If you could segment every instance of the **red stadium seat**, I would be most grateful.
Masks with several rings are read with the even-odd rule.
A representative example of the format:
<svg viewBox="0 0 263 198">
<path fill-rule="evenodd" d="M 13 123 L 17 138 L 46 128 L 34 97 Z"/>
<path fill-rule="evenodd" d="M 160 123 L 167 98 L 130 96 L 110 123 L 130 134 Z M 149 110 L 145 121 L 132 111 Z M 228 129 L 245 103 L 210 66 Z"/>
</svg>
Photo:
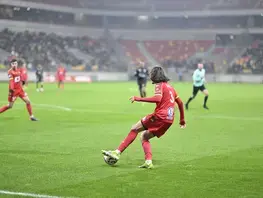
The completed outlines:
<svg viewBox="0 0 263 198">
<path fill-rule="evenodd" d="M 146 62 L 146 59 L 143 54 L 142 54 L 138 48 L 135 40 L 122 40 L 121 43 L 123 45 L 126 52 L 126 55 L 131 58 L 131 59 L 134 63 L 139 62 L 141 61 Z"/>
<path fill-rule="evenodd" d="M 166 59 L 180 60 L 184 60 L 194 55 L 195 53 L 200 52 L 204 52 L 208 50 L 214 43 L 214 41 L 210 40 L 202 40 L 204 41 L 198 40 L 171 40 L 169 41 L 145 41 L 145 44 L 146 48 L 152 55 L 157 61 L 162 61 Z"/>
</svg>

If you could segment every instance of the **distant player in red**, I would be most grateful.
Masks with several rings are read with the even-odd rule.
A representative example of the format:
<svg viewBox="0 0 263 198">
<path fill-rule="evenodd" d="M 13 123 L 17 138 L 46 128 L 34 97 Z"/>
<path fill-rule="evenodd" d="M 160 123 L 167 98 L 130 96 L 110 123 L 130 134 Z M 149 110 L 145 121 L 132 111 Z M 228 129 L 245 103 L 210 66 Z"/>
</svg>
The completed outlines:
<svg viewBox="0 0 263 198">
<path fill-rule="evenodd" d="M 57 70 L 57 75 L 56 73 L 58 82 L 58 88 L 62 88 L 63 90 L 64 86 L 64 82 L 66 77 L 66 71 L 64 67 L 60 65 Z"/>
<path fill-rule="evenodd" d="M 107 151 L 103 150 L 102 153 L 107 156 L 111 157 L 119 161 L 120 155 L 137 137 L 138 133 L 142 132 L 141 137 L 142 146 L 145 154 L 145 163 L 139 168 L 153 168 L 152 159 L 152 155 L 151 146 L 149 140 L 154 137 L 160 138 L 170 128 L 173 123 L 174 119 L 174 115 L 175 103 L 177 104 L 180 112 L 180 121 L 179 123 L 181 128 L 185 128 L 186 124 L 184 118 L 184 108 L 183 103 L 179 97 L 177 93 L 172 86 L 167 83 L 169 80 L 165 75 L 164 70 L 160 67 L 154 67 L 151 72 L 150 77 L 154 85 L 155 83 L 155 93 L 154 97 L 144 98 L 134 96 L 130 98 L 131 102 L 141 102 L 156 103 L 156 107 L 154 113 L 150 114 L 146 116 L 135 124 L 128 135 L 115 151 Z"/>
<path fill-rule="evenodd" d="M 21 77 L 22 85 L 25 87 L 29 86 L 28 85 L 28 77 L 26 65 L 25 63 L 22 63 L 22 66 L 20 67 Z"/>
<path fill-rule="evenodd" d="M 6 105 L 0 108 L 0 113 L 2 113 L 6 111 L 7 110 L 12 108 L 15 101 L 17 97 L 19 97 L 26 103 L 26 107 L 30 116 L 30 120 L 35 121 L 37 121 L 37 119 L 33 116 L 32 111 L 32 109 L 30 101 L 27 95 L 27 93 L 25 93 L 22 87 L 21 76 L 20 70 L 16 67 L 18 67 L 18 63 L 16 59 L 12 59 L 10 64 L 11 68 L 12 69 L 8 70 L 9 84 L 9 88 L 8 105 Z"/>
</svg>

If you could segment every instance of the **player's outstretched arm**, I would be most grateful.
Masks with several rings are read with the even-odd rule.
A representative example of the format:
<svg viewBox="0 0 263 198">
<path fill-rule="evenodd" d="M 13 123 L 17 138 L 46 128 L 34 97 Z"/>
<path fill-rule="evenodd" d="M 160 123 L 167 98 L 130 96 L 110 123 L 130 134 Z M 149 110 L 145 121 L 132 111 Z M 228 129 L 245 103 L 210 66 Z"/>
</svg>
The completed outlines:
<svg viewBox="0 0 263 198">
<path fill-rule="evenodd" d="M 154 95 L 153 97 L 149 97 L 143 98 L 134 96 L 130 98 L 131 102 L 133 103 L 134 101 L 141 102 L 155 103 L 159 103 L 161 101 L 162 97 L 162 95 Z"/>
<path fill-rule="evenodd" d="M 177 103 L 180 113 L 180 127 L 183 128 L 186 126 L 184 115 L 184 106 L 182 101 L 178 96 L 175 100 L 176 104 Z"/>
</svg>

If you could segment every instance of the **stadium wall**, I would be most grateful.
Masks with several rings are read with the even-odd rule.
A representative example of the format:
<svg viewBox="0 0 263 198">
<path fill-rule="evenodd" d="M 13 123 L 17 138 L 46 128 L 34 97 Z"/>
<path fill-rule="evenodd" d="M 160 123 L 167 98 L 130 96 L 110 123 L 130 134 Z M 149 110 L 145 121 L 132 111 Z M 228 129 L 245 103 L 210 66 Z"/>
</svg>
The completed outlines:
<svg viewBox="0 0 263 198">
<path fill-rule="evenodd" d="M 206 77 L 206 81 L 209 83 L 231 83 L 263 83 L 263 75 L 254 75 L 246 74 L 248 75 L 242 74 L 207 74 Z M 182 77 L 182 81 L 185 82 L 192 82 L 192 76 L 189 72 L 188 74 L 184 74 Z M 179 78 L 178 74 L 174 73 L 174 74 L 169 73 L 170 76 L 173 81 L 178 81 L 179 79 Z"/>
<path fill-rule="evenodd" d="M 129 75 L 127 73 L 115 72 L 114 73 L 108 72 L 68 72 L 67 75 L 66 81 L 69 82 L 80 82 L 87 83 L 105 81 L 110 81 L 114 82 L 119 81 L 127 81 L 131 79 Z M 235 74 L 231 75 L 225 74 L 207 74 L 206 76 L 206 80 L 207 82 L 216 83 L 216 82 L 223 83 L 241 82 L 246 83 L 263 83 L 263 75 L 253 75 Z M 51 73 L 45 72 L 44 76 L 45 82 L 47 82 L 51 83 L 56 81 L 55 74 L 56 73 Z M 184 74 L 182 77 L 182 81 L 185 82 L 192 82 L 192 78 L 191 74 Z M 0 72 L 0 82 L 4 82 L 8 81 L 8 78 L 6 72 Z M 179 81 L 179 77 L 177 73 L 169 73 L 169 77 L 170 76 L 172 80 L 177 82 Z M 33 72 L 29 72 L 28 75 L 29 81 L 35 81 L 35 73 Z"/>
<path fill-rule="evenodd" d="M 67 73 L 66 82 L 80 82 L 87 83 L 103 81 L 128 81 L 129 79 L 129 77 L 127 73 L 109 72 L 83 72 L 69 72 Z M 51 73 L 45 72 L 44 75 L 44 80 L 45 82 L 49 82 L 51 83 L 56 81 L 55 73 Z M 3 72 L 0 72 L 0 81 L 8 81 L 7 73 Z M 29 72 L 28 75 L 28 80 L 31 81 L 35 81 L 36 77 L 34 72 Z"/>
</svg>

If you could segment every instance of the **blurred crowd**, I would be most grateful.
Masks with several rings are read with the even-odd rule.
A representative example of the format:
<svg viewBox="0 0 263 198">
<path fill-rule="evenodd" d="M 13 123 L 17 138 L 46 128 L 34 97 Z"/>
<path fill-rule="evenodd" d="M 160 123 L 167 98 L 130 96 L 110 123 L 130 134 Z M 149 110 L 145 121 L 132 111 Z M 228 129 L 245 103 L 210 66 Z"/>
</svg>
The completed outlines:
<svg viewBox="0 0 263 198">
<path fill-rule="evenodd" d="M 46 67 L 50 67 L 54 66 L 58 63 L 62 63 L 68 65 L 68 64 L 72 65 L 76 65 L 81 63 L 81 61 L 77 59 L 74 55 L 70 53 L 66 50 L 67 46 L 67 41 L 61 37 L 55 34 L 48 34 L 41 32 L 41 33 L 24 31 L 25 32 L 14 32 L 6 29 L 0 32 L 1 38 L 0 48 L 4 49 L 5 51 L 10 52 L 14 55 L 26 60 L 30 64 L 36 65 L 40 64 Z"/>
<path fill-rule="evenodd" d="M 258 48 L 248 48 L 247 50 L 241 58 L 237 59 L 229 69 L 230 74 L 231 73 L 242 74 L 262 74 L 263 72 L 263 44 L 259 44 Z"/>
<path fill-rule="evenodd" d="M 176 71 L 178 73 L 190 72 L 196 69 L 197 68 L 197 64 L 201 62 L 204 64 L 204 67 L 206 71 L 206 73 L 215 73 L 215 64 L 211 61 L 207 61 L 199 59 L 187 60 L 179 61 L 169 60 L 170 59 L 163 61 L 162 66 L 163 64 L 163 67 L 171 71 L 172 70 Z"/>
<path fill-rule="evenodd" d="M 22 32 L 15 32 L 5 29 L 0 32 L 0 48 L 8 52 L 12 55 L 20 58 L 26 61 L 29 67 L 35 67 L 38 65 L 44 66 L 45 70 L 51 70 L 55 68 L 58 64 L 62 64 L 68 67 L 75 66 L 77 69 L 79 65 L 83 66 L 78 68 L 86 69 L 88 71 L 109 70 L 111 62 L 111 51 L 107 49 L 106 45 L 103 45 L 103 41 L 95 41 L 87 37 L 63 37 L 58 35 L 54 33 L 49 34 L 42 32 L 30 32 L 26 31 Z M 74 55 L 69 49 L 72 48 L 76 48 L 89 56 L 91 60 L 82 60 Z"/>
</svg>

